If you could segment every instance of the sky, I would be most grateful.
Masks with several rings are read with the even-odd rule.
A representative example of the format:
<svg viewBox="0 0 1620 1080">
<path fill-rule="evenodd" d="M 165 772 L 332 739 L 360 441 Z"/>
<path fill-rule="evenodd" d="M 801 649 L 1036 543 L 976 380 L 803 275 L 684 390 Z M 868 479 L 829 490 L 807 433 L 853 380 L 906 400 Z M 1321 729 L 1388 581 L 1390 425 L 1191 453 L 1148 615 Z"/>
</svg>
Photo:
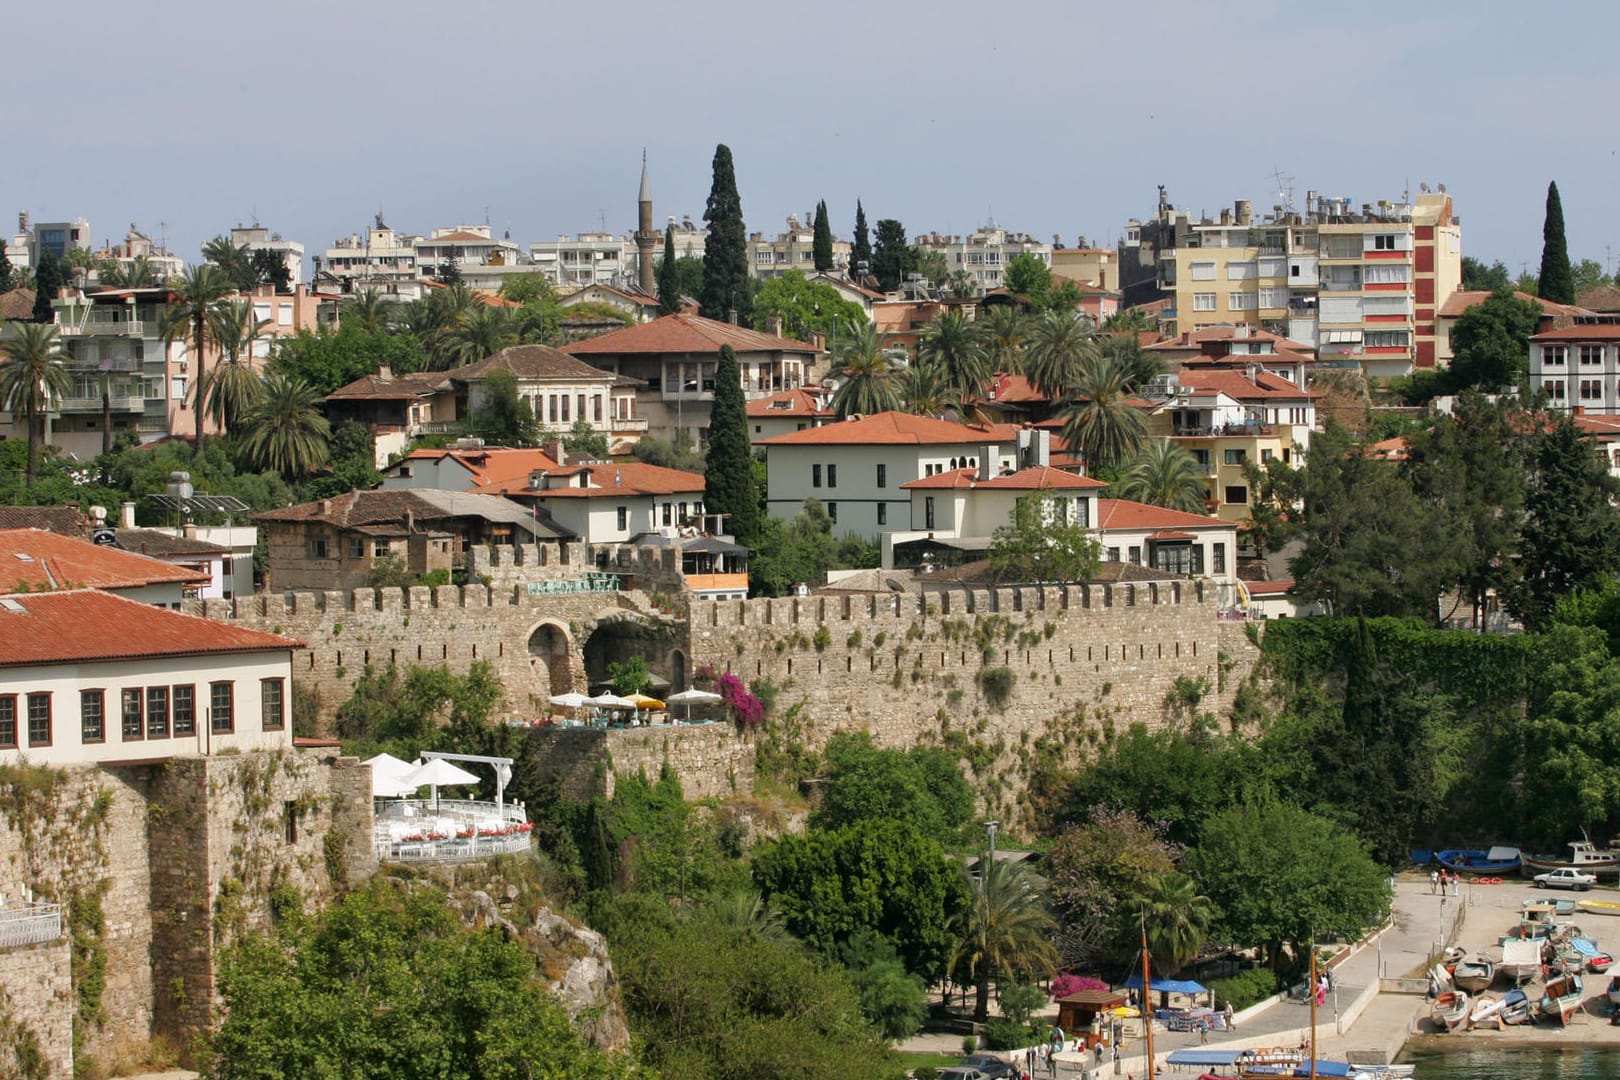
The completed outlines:
<svg viewBox="0 0 1620 1080">
<path fill-rule="evenodd" d="M 5 72 L 12 91 L 0 116 L 0 229 L 9 235 L 19 210 L 39 221 L 89 218 L 97 247 L 134 224 L 191 261 L 205 239 L 254 220 L 317 253 L 383 215 L 402 232 L 486 221 L 522 244 L 587 230 L 632 231 L 643 148 L 650 161 L 655 224 L 685 213 L 701 219 L 716 143 L 731 146 L 748 230 L 773 234 L 825 198 L 836 234 L 850 236 L 858 197 L 870 221 L 897 216 L 909 231 L 968 232 L 990 222 L 1046 240 L 1113 245 L 1128 218 L 1151 216 L 1161 183 L 1176 207 L 1213 213 L 1245 197 L 1262 213 L 1290 186 L 1299 207 L 1307 190 L 1371 203 L 1444 182 L 1462 221 L 1465 255 L 1536 269 L 1548 180 L 1560 187 L 1572 256 L 1620 266 L 1620 227 L 1610 202 L 1620 190 L 1620 132 L 1611 121 L 1620 81 L 1612 56 L 1620 5 L 1569 1 L 1547 10 L 1486 0 L 1344 5 L 1185 0 L 1126 5 L 1060 0 L 900 3 L 883 0 L 518 3 L 483 0 L 280 0 L 268 5 L 162 0 L 138 8 L 87 0 L 68 19 L 58 5 L 26 4 L 9 13 Z"/>
</svg>

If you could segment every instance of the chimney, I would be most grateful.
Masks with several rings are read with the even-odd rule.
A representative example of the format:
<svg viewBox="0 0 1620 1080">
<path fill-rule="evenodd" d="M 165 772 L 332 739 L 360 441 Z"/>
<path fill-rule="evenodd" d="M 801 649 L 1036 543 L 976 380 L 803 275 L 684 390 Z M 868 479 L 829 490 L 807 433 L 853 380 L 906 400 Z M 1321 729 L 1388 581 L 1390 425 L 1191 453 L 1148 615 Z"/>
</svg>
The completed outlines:
<svg viewBox="0 0 1620 1080">
<path fill-rule="evenodd" d="M 543 444 L 543 452 L 560 466 L 566 465 L 566 451 L 561 437 L 557 437 Z"/>
<path fill-rule="evenodd" d="M 377 380 L 381 382 L 388 382 L 392 381 L 393 376 L 389 365 L 384 364 L 379 366 L 376 376 Z"/>
<path fill-rule="evenodd" d="M 121 512 L 121 527 L 128 529 L 132 529 L 136 528 L 136 519 L 135 515 L 136 505 L 135 501 L 123 501 L 120 508 Z"/>
<path fill-rule="evenodd" d="M 407 508 L 405 512 L 404 519 L 405 529 L 408 535 L 415 533 L 414 522 L 414 511 Z"/>
<path fill-rule="evenodd" d="M 998 448 L 992 444 L 980 446 L 979 463 L 977 477 L 978 481 L 986 481 L 998 475 L 997 463 L 998 459 Z"/>
<path fill-rule="evenodd" d="M 777 337 L 781 337 L 783 333 L 783 317 L 779 315 L 775 315 L 767 317 L 767 329 L 770 334 Z"/>
<path fill-rule="evenodd" d="M 322 499 L 320 502 L 320 511 L 323 516 L 331 515 L 332 510 L 332 503 L 331 499 Z"/>
<path fill-rule="evenodd" d="M 727 322 L 735 327 L 739 322 L 738 310 L 734 308 L 729 308 L 727 314 Z"/>
</svg>

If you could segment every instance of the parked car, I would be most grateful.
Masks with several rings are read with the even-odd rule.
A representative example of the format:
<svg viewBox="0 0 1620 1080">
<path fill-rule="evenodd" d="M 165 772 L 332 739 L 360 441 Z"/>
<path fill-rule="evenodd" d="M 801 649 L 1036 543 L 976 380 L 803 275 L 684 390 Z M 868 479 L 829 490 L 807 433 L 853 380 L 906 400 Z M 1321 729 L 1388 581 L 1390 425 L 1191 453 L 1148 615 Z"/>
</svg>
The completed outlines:
<svg viewBox="0 0 1620 1080">
<path fill-rule="evenodd" d="M 972 1054 L 964 1057 L 952 1068 L 973 1070 L 988 1080 L 1017 1077 L 1018 1073 L 1013 1065 L 992 1054 Z M 939 1075 L 943 1077 L 947 1075 L 943 1070 Z"/>
<path fill-rule="evenodd" d="M 1596 875 L 1584 872 L 1572 867 L 1564 867 L 1555 870 L 1535 875 L 1534 880 L 1538 888 L 1569 888 L 1581 891 L 1589 890 L 1596 882 Z"/>
<path fill-rule="evenodd" d="M 939 1070 L 936 1074 L 937 1080 L 987 1080 L 986 1075 L 978 1070 L 970 1067 L 963 1067 L 953 1066 Z"/>
</svg>

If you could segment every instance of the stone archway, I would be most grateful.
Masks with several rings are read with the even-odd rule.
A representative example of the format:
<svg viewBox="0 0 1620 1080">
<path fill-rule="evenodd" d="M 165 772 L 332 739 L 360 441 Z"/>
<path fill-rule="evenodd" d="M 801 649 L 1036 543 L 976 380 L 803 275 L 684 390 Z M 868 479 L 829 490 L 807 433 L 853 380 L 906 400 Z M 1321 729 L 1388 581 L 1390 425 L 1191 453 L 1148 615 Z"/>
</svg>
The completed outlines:
<svg viewBox="0 0 1620 1080">
<path fill-rule="evenodd" d="M 543 622 L 533 629 L 528 640 L 531 670 L 536 684 L 548 696 L 565 693 L 573 690 L 572 647 L 566 627 L 554 622 Z"/>
<path fill-rule="evenodd" d="M 677 640 L 670 627 L 630 613 L 614 612 L 581 627 L 580 657 L 588 684 L 594 688 L 608 681 L 610 664 L 627 662 L 635 657 L 640 657 L 655 680 L 649 690 L 653 693 L 667 693 L 675 680 L 672 652 Z M 683 653 L 681 660 L 683 678 L 685 661 Z"/>
</svg>

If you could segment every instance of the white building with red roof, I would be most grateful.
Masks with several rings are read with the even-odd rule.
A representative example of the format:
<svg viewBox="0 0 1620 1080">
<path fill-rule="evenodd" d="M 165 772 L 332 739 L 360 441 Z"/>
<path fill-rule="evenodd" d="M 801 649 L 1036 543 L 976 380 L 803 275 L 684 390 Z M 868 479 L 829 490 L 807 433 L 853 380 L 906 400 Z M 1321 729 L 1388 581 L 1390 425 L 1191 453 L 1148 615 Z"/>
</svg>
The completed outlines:
<svg viewBox="0 0 1620 1080">
<path fill-rule="evenodd" d="M 1601 416 L 1620 414 L 1620 316 L 1576 317 L 1570 325 L 1544 330 L 1529 338 L 1530 387 L 1545 393 L 1549 407 Z"/>
<path fill-rule="evenodd" d="M 137 553 L 39 529 L 0 529 L 0 594 L 25 594 L 72 589 L 90 588 L 114 592 L 133 601 L 177 609 L 185 597 L 194 596 L 213 579 L 207 568 L 176 564 Z"/>
<path fill-rule="evenodd" d="M 911 498 L 903 484 L 961 468 L 986 468 L 991 476 L 1017 469 L 1019 429 L 1011 425 L 974 426 L 900 412 L 886 412 L 809 428 L 759 440 L 767 459 L 767 510 L 774 516 L 788 520 L 799 513 L 808 497 L 822 501 L 835 524 L 835 534 L 873 538 L 891 530 L 910 528 Z"/>
<path fill-rule="evenodd" d="M 623 544 L 647 533 L 671 536 L 680 528 L 695 529 L 702 524 L 705 483 L 704 475 L 636 462 L 611 462 L 561 466 L 533 471 L 523 488 L 506 491 L 510 499 L 536 507 L 589 544 Z"/>
<path fill-rule="evenodd" d="M 292 747 L 291 698 L 292 650 L 304 647 L 298 640 L 166 610 L 97 589 L 17 594 L 0 598 L 0 765 L 22 762 L 51 765 L 149 762 L 171 757 Z"/>
<path fill-rule="evenodd" d="M 543 449 L 469 446 L 416 450 L 384 469 L 381 488 L 385 490 L 422 489 L 475 492 L 500 495 L 529 488 L 529 477 L 535 472 L 559 468 L 559 463 Z"/>
<path fill-rule="evenodd" d="M 837 421 L 836 411 L 830 407 L 831 390 L 818 386 L 803 386 L 747 402 L 745 409 L 751 442 L 756 444 L 773 437 L 824 425 Z"/>
</svg>

